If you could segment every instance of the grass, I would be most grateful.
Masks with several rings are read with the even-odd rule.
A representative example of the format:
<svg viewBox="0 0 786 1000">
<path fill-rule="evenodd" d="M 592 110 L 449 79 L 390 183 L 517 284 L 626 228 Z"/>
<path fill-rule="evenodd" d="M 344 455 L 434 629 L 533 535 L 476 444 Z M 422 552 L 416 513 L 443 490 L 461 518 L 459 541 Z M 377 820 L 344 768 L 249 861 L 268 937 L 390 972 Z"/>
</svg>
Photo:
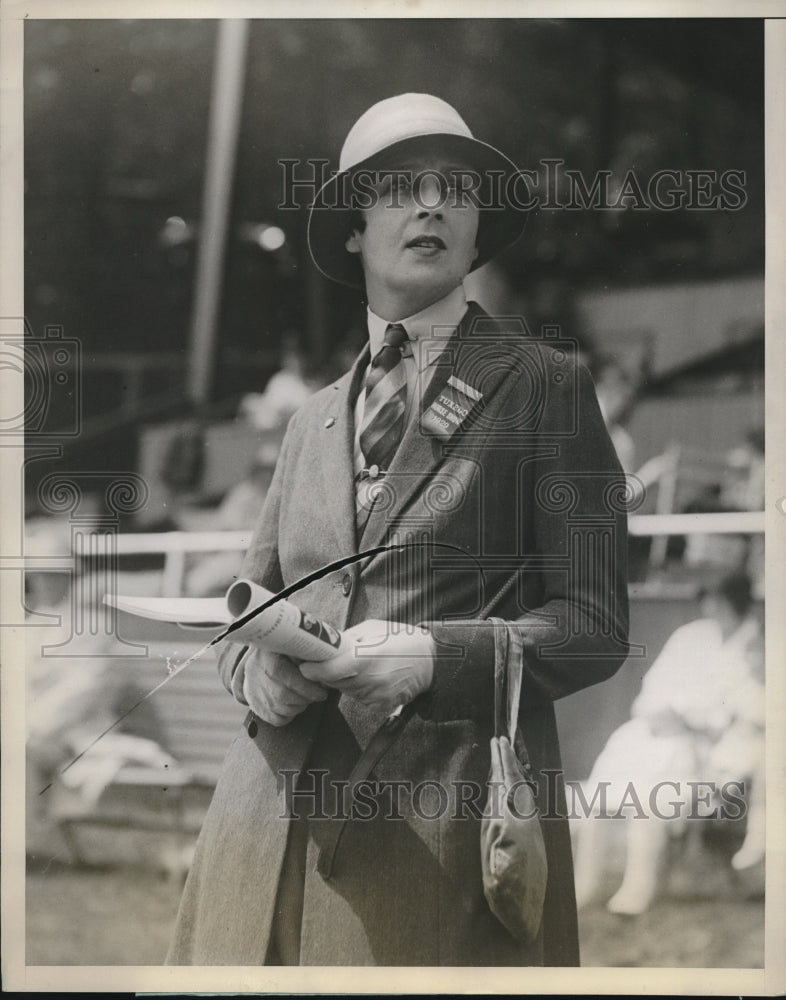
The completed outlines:
<svg viewBox="0 0 786 1000">
<path fill-rule="evenodd" d="M 165 956 L 181 892 L 181 880 L 160 874 L 160 843 L 155 834 L 96 831 L 89 856 L 94 860 L 110 855 L 122 838 L 124 862 L 79 868 L 60 858 L 30 862 L 27 881 L 27 965 L 83 965 L 88 966 L 161 965 Z M 759 872 L 743 878 L 733 876 L 714 851 L 706 850 L 699 858 L 692 856 L 672 876 L 666 891 L 644 915 L 632 919 L 609 914 L 603 904 L 619 883 L 619 872 L 610 872 L 597 901 L 580 913 L 581 965 L 607 967 L 760 968 L 764 962 L 764 911 Z"/>
<path fill-rule="evenodd" d="M 149 870 L 129 867 L 115 868 L 77 869 L 54 861 L 46 871 L 29 872 L 27 883 L 27 965 L 86 965 L 90 966 L 163 965 L 182 887 L 177 880 L 164 878 Z"/>
<path fill-rule="evenodd" d="M 762 898 L 749 898 L 741 891 L 739 898 L 712 898 L 703 893 L 690 896 L 668 896 L 656 900 L 647 912 L 634 918 L 611 914 L 600 904 L 591 905 L 580 913 L 579 924 L 582 967 L 764 968 L 764 907 Z M 619 879 L 608 881 L 608 896 L 616 889 Z"/>
</svg>

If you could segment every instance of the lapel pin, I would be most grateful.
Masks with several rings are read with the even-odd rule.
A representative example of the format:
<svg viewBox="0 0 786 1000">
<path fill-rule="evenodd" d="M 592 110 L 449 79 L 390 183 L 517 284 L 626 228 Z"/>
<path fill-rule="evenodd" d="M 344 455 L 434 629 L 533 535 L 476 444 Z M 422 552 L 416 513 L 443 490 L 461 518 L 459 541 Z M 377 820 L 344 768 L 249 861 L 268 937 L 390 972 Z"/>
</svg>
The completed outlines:
<svg viewBox="0 0 786 1000">
<path fill-rule="evenodd" d="M 332 417 L 328 417 L 325 421 L 324 427 L 327 429 L 331 428 L 335 423 L 335 418 L 331 416 Z"/>
</svg>

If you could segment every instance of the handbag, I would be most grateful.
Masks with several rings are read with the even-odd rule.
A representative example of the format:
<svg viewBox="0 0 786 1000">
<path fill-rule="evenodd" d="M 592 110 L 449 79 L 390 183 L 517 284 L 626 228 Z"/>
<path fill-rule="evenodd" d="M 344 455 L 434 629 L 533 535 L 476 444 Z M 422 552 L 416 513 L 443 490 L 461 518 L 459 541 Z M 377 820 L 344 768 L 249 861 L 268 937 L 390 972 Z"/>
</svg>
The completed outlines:
<svg viewBox="0 0 786 1000">
<path fill-rule="evenodd" d="M 517 724 L 523 669 L 523 653 L 521 639 L 515 627 L 500 619 L 491 619 L 495 636 L 495 671 L 494 734 L 490 742 L 491 756 L 487 801 L 482 818 L 480 842 L 483 890 L 490 909 L 515 940 L 528 945 L 537 937 L 542 918 L 548 871 L 546 852 L 534 791 L 529 759 Z"/>
</svg>

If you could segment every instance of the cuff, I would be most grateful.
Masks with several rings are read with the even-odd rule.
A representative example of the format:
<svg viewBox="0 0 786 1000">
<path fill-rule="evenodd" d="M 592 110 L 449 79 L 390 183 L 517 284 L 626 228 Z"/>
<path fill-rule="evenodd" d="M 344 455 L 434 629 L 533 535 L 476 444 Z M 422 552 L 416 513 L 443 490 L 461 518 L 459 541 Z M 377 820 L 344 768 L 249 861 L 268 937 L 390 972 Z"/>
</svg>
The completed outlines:
<svg viewBox="0 0 786 1000">
<path fill-rule="evenodd" d="M 238 702 L 244 705 L 248 704 L 243 694 L 243 689 L 245 674 L 245 669 L 241 662 L 250 647 L 233 644 L 219 658 L 219 673 L 222 683 Z"/>
<path fill-rule="evenodd" d="M 431 634 L 435 644 L 433 677 L 430 689 L 421 697 L 418 709 L 420 715 L 434 721 L 461 719 L 489 718 L 493 715 L 494 701 L 494 663 L 495 649 L 494 626 L 487 622 L 472 621 L 451 623 L 425 622 L 421 623 Z"/>
</svg>

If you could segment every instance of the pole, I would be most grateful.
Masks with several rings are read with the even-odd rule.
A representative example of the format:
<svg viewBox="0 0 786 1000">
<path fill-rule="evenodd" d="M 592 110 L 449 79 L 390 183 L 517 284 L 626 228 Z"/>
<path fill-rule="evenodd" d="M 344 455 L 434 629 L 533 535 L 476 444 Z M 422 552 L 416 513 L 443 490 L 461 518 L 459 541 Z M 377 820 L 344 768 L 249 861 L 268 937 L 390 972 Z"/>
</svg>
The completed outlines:
<svg viewBox="0 0 786 1000">
<path fill-rule="evenodd" d="M 195 407 L 199 408 L 209 401 L 216 353 L 217 329 L 231 192 L 235 166 L 248 44 L 249 22 L 245 19 L 219 20 L 208 130 L 201 230 L 196 268 L 188 375 L 188 395 Z"/>
</svg>

